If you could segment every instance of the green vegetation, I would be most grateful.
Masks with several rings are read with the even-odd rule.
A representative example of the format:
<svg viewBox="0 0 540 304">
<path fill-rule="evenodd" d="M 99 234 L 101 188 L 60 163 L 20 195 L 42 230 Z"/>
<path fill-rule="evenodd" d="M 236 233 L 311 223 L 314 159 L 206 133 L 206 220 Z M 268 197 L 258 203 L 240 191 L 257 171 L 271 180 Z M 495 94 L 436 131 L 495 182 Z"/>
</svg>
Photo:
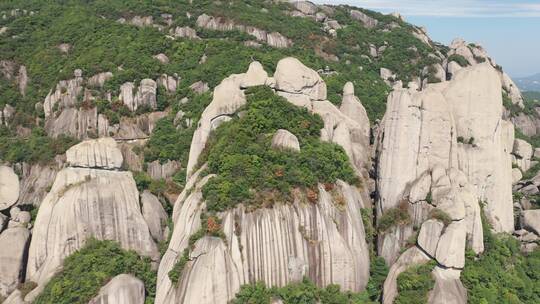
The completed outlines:
<svg viewBox="0 0 540 304">
<path fill-rule="evenodd" d="M 272 299 L 281 299 L 284 304 L 313 304 L 317 303 L 326 304 L 371 304 L 376 302 L 370 301 L 365 292 L 360 294 L 348 292 L 342 292 L 339 285 L 330 285 L 325 288 L 319 288 L 312 282 L 308 278 L 304 278 L 302 282 L 290 284 L 281 288 L 269 288 L 262 282 L 242 286 L 236 297 L 232 302 L 234 304 L 270 304 Z"/>
<path fill-rule="evenodd" d="M 467 67 L 469 64 L 468 60 L 464 57 L 462 55 L 454 54 L 448 57 L 448 62 L 453 61 L 457 63 L 462 67 Z"/>
<path fill-rule="evenodd" d="M 255 193 L 260 195 L 275 193 L 287 195 L 292 187 L 315 188 L 318 183 L 334 183 L 338 179 L 356 184 L 356 177 L 342 148 L 334 144 L 321 142 L 319 138 L 323 123 L 320 117 L 310 114 L 306 109 L 297 107 L 276 95 L 267 87 L 258 87 L 247 90 L 248 103 L 241 118 L 225 123 L 216 130 L 208 146 L 208 155 L 201 156 L 202 162 L 207 159 L 209 172 L 217 174 L 202 188 L 208 211 L 221 211 L 234 207 L 237 203 L 256 204 L 265 204 L 264 200 L 255 198 Z M 272 135 L 279 129 L 286 129 L 297 136 L 301 145 L 301 152 L 283 151 L 271 148 Z"/>
<path fill-rule="evenodd" d="M 540 101 L 540 92 L 534 91 L 526 91 L 522 93 L 524 97 L 524 98 L 533 101 Z"/>
<path fill-rule="evenodd" d="M 439 220 L 440 221 L 446 226 L 448 226 L 452 221 L 452 219 L 447 213 L 440 209 L 436 208 L 432 210 L 431 210 L 428 216 L 431 219 Z"/>
<path fill-rule="evenodd" d="M 77 141 L 67 136 L 60 136 L 55 139 L 48 137 L 42 128 L 34 128 L 28 137 L 21 137 L 16 134 L 5 127 L 0 126 L 0 158 L 1 160 L 13 163 L 21 162 L 36 163 L 36 162 L 45 163 L 53 160 L 56 155 L 62 154 L 70 147 L 77 143 Z"/>
<path fill-rule="evenodd" d="M 370 258 L 370 277 L 368 283 L 366 287 L 366 291 L 368 295 L 370 300 L 374 302 L 379 303 L 381 299 L 383 285 L 389 271 L 389 267 L 387 265 L 385 261 L 382 257 L 372 254 Z"/>
<path fill-rule="evenodd" d="M 190 254 L 194 247 L 197 241 L 206 236 L 223 238 L 221 240 L 225 241 L 225 236 L 222 230 L 221 220 L 217 216 L 213 215 L 209 215 L 205 213 L 201 213 L 201 223 L 204 225 L 196 232 L 190 236 L 189 240 L 188 247 L 183 250 L 182 254 L 173 267 L 168 273 L 170 280 L 175 284 L 178 282 L 182 274 L 183 269 L 190 260 L 191 262 Z"/>
<path fill-rule="evenodd" d="M 158 121 L 144 149 L 145 162 L 151 162 L 157 160 L 161 162 L 168 160 L 176 160 L 183 164 L 187 164 L 192 137 L 202 113 L 206 107 L 211 101 L 211 93 L 195 94 L 189 89 L 180 89 L 172 99 L 172 110 L 170 115 Z M 177 184 L 184 185 L 186 170 L 182 170 L 173 178 Z M 175 123 L 175 116 L 180 110 L 184 113 L 183 118 Z M 178 101 L 187 98 L 188 102 L 182 103 Z"/>
<path fill-rule="evenodd" d="M 157 274 L 151 268 L 150 259 L 146 257 L 140 257 L 133 251 L 124 251 L 117 243 L 110 241 L 100 241 L 93 239 L 89 239 L 83 248 L 66 258 L 64 262 L 63 270 L 53 277 L 45 287 L 42 293 L 38 296 L 34 302 L 35 304 L 46 303 L 67 304 L 82 303 L 86 303 L 98 293 L 99 289 L 115 276 L 123 273 L 132 274 L 143 281 L 146 289 L 146 299 L 145 303 L 149 304 L 154 302 L 156 287 Z"/>
<path fill-rule="evenodd" d="M 407 209 L 407 202 L 402 203 L 397 207 L 386 210 L 383 214 L 378 220 L 377 226 L 379 233 L 384 233 L 388 231 L 392 228 L 397 226 L 409 224 L 411 221 L 411 219 Z"/>
<path fill-rule="evenodd" d="M 423 303 L 427 303 L 428 299 L 428 294 L 431 289 L 433 289 L 435 282 L 431 275 L 431 273 L 436 264 L 435 260 L 428 263 L 411 267 L 399 275 L 397 279 L 398 293 L 394 303 L 398 304 Z"/>
<path fill-rule="evenodd" d="M 483 213 L 482 218 L 485 252 L 478 257 L 471 250 L 466 253 L 466 264 L 461 276 L 462 281 L 468 290 L 468 302 L 472 304 L 499 303 L 503 304 L 526 303 L 540 303 L 540 275 L 538 271 L 540 267 L 540 250 L 538 249 L 529 254 L 523 254 L 520 250 L 519 241 L 512 237 L 504 234 L 496 235 L 492 233 L 489 225 Z"/>
</svg>

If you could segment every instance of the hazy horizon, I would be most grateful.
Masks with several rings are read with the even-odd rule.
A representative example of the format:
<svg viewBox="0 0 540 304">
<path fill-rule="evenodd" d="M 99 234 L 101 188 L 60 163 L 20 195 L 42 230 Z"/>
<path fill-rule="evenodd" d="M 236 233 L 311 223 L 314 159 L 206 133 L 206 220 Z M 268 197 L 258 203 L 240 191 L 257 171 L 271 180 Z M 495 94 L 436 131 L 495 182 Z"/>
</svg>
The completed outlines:
<svg viewBox="0 0 540 304">
<path fill-rule="evenodd" d="M 404 16 L 407 22 L 427 28 L 429 36 L 434 40 L 448 45 L 454 38 L 458 37 L 482 45 L 496 62 L 502 66 L 508 74 L 515 78 L 531 76 L 540 72 L 540 40 L 538 36 L 540 29 L 540 0 L 520 0 L 511 2 L 500 0 L 456 0 L 451 2 L 439 0 L 314 0 L 315 3 L 338 4 L 348 4 L 385 13 L 398 12 Z"/>
</svg>

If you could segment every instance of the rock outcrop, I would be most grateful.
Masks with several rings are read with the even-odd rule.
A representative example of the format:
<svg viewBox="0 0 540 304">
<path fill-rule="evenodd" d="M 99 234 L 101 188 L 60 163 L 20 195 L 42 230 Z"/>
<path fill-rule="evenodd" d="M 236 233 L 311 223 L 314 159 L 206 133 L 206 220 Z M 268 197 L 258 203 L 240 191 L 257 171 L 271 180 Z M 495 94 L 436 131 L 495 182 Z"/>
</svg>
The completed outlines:
<svg viewBox="0 0 540 304">
<path fill-rule="evenodd" d="M 351 10 L 350 13 L 351 18 L 358 21 L 362 22 L 365 27 L 370 29 L 376 27 L 378 24 L 378 20 L 377 20 L 358 10 Z"/>
<path fill-rule="evenodd" d="M 484 251 L 479 201 L 487 202 L 484 211 L 496 231 L 506 232 L 513 231 L 511 184 L 512 180 L 511 154 L 514 141 L 512 124 L 501 119 L 502 110 L 501 85 L 497 72 L 487 62 L 458 70 L 449 82 L 430 84 L 419 92 L 414 89 L 396 89 L 389 95 L 387 110 L 377 135 L 378 174 L 377 185 L 379 197 L 377 203 L 377 216 L 382 217 L 393 208 L 409 214 L 410 220 L 379 235 L 379 254 L 384 257 L 388 264 L 403 268 L 401 259 L 409 259 L 407 253 L 398 258 L 400 249 L 412 232 L 412 226 L 421 225 L 417 245 L 428 258 L 435 259 L 439 266 L 433 272 L 437 284 L 430 297 L 430 303 L 466 303 L 466 292 L 459 280 L 460 271 L 465 265 L 465 249 L 467 244 L 477 253 Z M 390 274 L 385 284 L 384 303 L 392 303 L 397 290 Z M 432 214 L 442 214 L 452 222 L 444 224 L 436 219 L 428 220 Z"/>
<path fill-rule="evenodd" d="M 33 298 L 48 280 L 62 265 L 63 260 L 69 255 L 82 247 L 87 239 L 91 237 L 98 239 L 115 240 L 124 248 L 134 250 L 143 255 L 158 259 L 157 247 L 150 234 L 148 226 L 141 213 L 139 202 L 139 194 L 131 173 L 118 170 L 122 163 L 122 156 L 112 139 L 100 139 L 84 142 L 67 150 L 68 163 L 79 167 L 67 167 L 58 173 L 50 191 L 41 204 L 33 230 L 33 240 L 30 246 L 27 269 L 27 279 L 38 283 L 39 287 L 27 297 Z"/>
<path fill-rule="evenodd" d="M 344 147 L 360 177 L 367 167 L 368 124 L 364 109 L 347 103 L 354 100 L 352 87 L 348 84 L 345 89 L 348 100 L 342 111 L 326 100 L 326 85 L 318 74 L 292 57 L 279 61 L 273 80 L 261 71 L 260 64 L 254 62 L 247 73 L 228 77 L 215 89 L 213 101 L 204 111 L 192 141 L 189 160 L 187 185 L 175 204 L 173 219 L 175 226 L 169 247 L 160 264 L 156 301 L 160 303 L 228 303 L 242 284 L 264 281 L 268 286 L 283 286 L 307 276 L 321 287 L 332 283 L 339 284 L 344 290 L 359 291 L 363 289 L 369 276 L 369 256 L 361 218 L 356 216 L 369 200 L 365 192 L 340 181 L 332 192 L 327 192 L 322 184 L 318 186 L 318 202 L 306 205 L 306 194 L 295 190 L 292 201 L 278 203 L 271 209 L 259 209 L 248 213 L 242 205 L 220 214 L 225 239 L 206 236 L 196 242 L 189 254 L 191 261 L 186 264 L 177 283 L 171 281 L 168 274 L 188 246 L 189 239 L 202 225 L 200 218 L 206 207 L 202 197 L 201 188 L 212 175 L 200 179 L 198 173 L 193 173 L 194 165 L 205 145 L 215 120 L 225 116 L 231 116 L 246 102 L 242 89 L 248 85 L 267 85 L 275 87 L 276 91 L 297 106 L 301 106 L 322 116 L 326 127 L 321 132 L 321 139 L 334 142 Z M 336 201 L 344 202 L 342 207 L 337 208 Z"/>
<path fill-rule="evenodd" d="M 295 135 L 290 132 L 286 130 L 280 129 L 281 130 L 277 130 L 272 139 L 272 147 L 274 148 L 287 150 L 299 152 L 300 150 L 300 145 L 298 139 Z"/>
<path fill-rule="evenodd" d="M 203 28 L 212 30 L 223 31 L 228 31 L 237 30 L 248 34 L 254 36 L 256 40 L 263 42 L 273 47 L 280 48 L 287 48 L 293 45 L 291 40 L 281 34 L 277 32 L 268 32 L 257 28 L 252 26 L 248 26 L 236 24 L 233 21 L 218 17 L 209 16 L 205 14 L 203 14 L 198 17 L 196 22 L 197 26 Z"/>
<path fill-rule="evenodd" d="M 134 83 L 128 82 L 123 84 L 120 88 L 120 94 L 119 98 L 131 111 L 135 111 L 141 107 L 148 107 L 151 109 L 156 109 L 157 107 L 156 93 L 157 89 L 157 84 L 154 80 L 150 79 L 143 79 L 140 83 L 138 88 L 136 89 Z"/>
<path fill-rule="evenodd" d="M 100 289 L 99 294 L 90 301 L 89 304 L 145 304 L 145 290 L 144 283 L 134 276 L 127 274 L 120 274 L 111 279 L 107 284 Z"/>
</svg>

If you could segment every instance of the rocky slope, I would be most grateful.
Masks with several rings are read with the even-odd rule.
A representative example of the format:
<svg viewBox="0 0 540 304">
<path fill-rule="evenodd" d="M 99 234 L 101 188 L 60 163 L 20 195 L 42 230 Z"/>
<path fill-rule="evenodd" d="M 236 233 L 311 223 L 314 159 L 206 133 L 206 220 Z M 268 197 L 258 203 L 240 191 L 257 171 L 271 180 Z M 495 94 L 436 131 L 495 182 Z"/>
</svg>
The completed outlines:
<svg viewBox="0 0 540 304">
<path fill-rule="evenodd" d="M 0 302 L 7 303 L 181 303 L 300 303 L 299 297 L 310 303 L 492 303 L 492 297 L 516 300 L 511 303 L 534 303 L 540 300 L 537 289 L 540 233 L 540 140 L 540 109 L 534 101 L 523 97 L 515 83 L 481 46 L 456 39 L 447 47 L 431 40 L 425 29 L 406 23 L 399 14 L 386 15 L 348 6 L 316 5 L 307 1 L 179 1 L 165 5 L 117 1 L 63 4 L 26 0 L 18 4 L 0 3 L 0 216 Z"/>
</svg>

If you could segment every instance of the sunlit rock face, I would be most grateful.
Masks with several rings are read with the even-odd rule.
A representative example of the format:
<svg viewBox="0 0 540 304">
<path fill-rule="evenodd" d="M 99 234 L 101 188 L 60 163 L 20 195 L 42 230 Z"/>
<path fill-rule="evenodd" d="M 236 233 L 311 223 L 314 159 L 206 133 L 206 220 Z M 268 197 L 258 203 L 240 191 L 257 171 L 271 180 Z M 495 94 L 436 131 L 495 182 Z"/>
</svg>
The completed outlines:
<svg viewBox="0 0 540 304">
<path fill-rule="evenodd" d="M 69 149 L 66 154 L 69 166 L 58 173 L 50 191 L 41 204 L 33 229 L 33 240 L 30 246 L 27 269 L 27 279 L 36 282 L 42 287 L 62 265 L 65 258 L 83 246 L 88 238 L 117 241 L 123 248 L 137 251 L 140 255 L 151 256 L 156 262 L 159 258 L 156 245 L 150 234 L 148 226 L 141 213 L 139 194 L 131 173 L 119 170 L 122 163 L 122 156 L 114 140 L 107 138 L 83 142 Z"/>
</svg>

